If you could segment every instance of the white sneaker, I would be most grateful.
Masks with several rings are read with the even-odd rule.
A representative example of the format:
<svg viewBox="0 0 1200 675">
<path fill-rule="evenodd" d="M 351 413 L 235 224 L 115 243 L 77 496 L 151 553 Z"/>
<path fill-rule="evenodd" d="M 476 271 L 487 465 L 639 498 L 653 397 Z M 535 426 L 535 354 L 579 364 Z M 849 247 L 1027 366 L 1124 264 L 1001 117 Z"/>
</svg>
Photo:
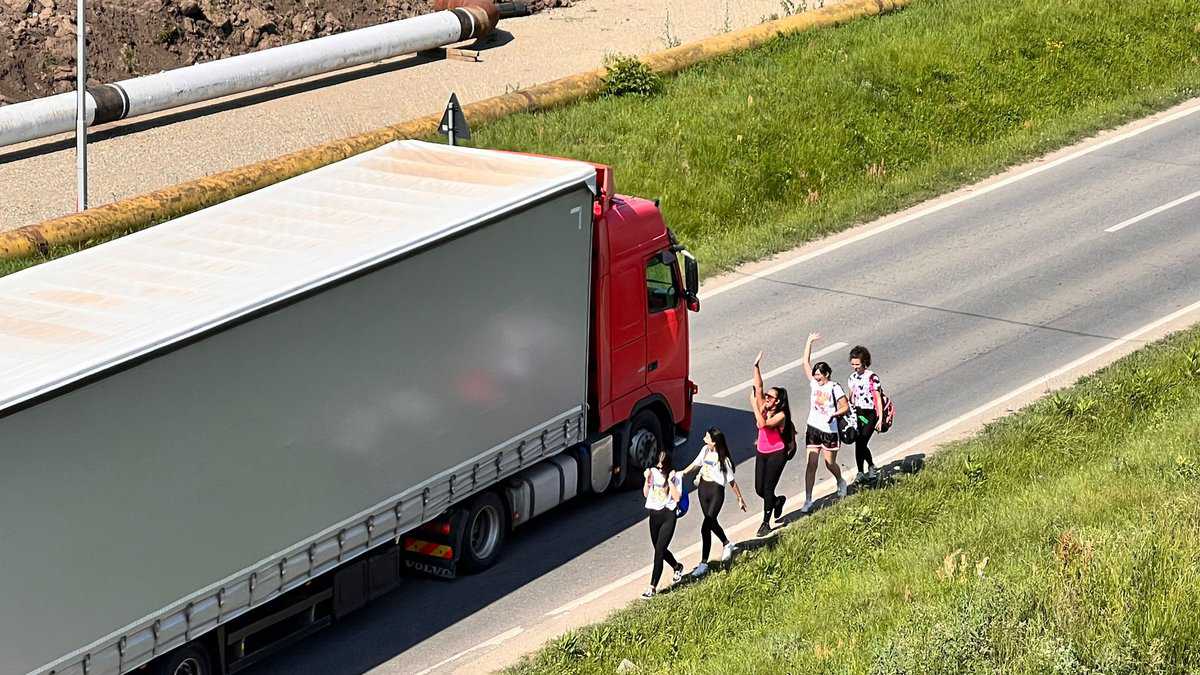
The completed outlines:
<svg viewBox="0 0 1200 675">
<path fill-rule="evenodd" d="M 655 588 L 651 586 L 643 593 L 640 597 L 644 599 L 648 599 L 652 598 L 655 594 Z"/>
<path fill-rule="evenodd" d="M 866 482 L 871 478 L 867 472 L 859 471 L 856 475 L 853 482 L 856 484 L 861 484 Z"/>
<path fill-rule="evenodd" d="M 708 571 L 708 566 L 706 562 L 702 562 L 696 566 L 690 574 L 694 578 L 698 578 L 704 576 Z"/>
<path fill-rule="evenodd" d="M 684 575 L 682 564 L 680 567 L 675 569 L 672 577 L 674 583 L 679 583 L 682 579 Z"/>
<path fill-rule="evenodd" d="M 721 559 L 723 563 L 728 563 L 732 558 L 734 551 L 734 545 L 731 541 L 730 543 L 724 546 Z"/>
<path fill-rule="evenodd" d="M 811 512 L 813 505 L 813 501 L 810 499 L 806 499 L 804 503 L 801 508 L 801 512 L 808 514 L 807 513 Z"/>
<path fill-rule="evenodd" d="M 847 483 L 842 479 L 837 479 L 837 493 L 838 497 L 845 497 L 847 494 Z"/>
</svg>

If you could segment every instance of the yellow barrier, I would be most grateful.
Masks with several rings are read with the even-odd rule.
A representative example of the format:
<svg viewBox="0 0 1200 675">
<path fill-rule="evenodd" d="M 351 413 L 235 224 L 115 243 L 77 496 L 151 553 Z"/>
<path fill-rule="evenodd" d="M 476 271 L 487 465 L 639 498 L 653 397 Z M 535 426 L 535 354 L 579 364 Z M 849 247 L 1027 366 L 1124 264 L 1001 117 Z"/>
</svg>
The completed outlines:
<svg viewBox="0 0 1200 675">
<path fill-rule="evenodd" d="M 166 188 L 0 234 L 0 260 L 43 256 L 51 246 L 79 244 L 93 239 L 147 227 L 236 197 L 399 139 L 428 137 L 436 132 L 440 113 L 352 136 Z M 882 14 L 909 4 L 910 0 L 850 0 L 839 4 L 769 22 L 644 56 L 642 60 L 657 73 L 672 73 L 716 57 L 750 49 L 781 35 L 844 23 L 865 16 Z M 473 124 L 490 122 L 515 113 L 554 108 L 599 94 L 606 70 L 601 68 L 463 106 L 465 114 Z"/>
</svg>

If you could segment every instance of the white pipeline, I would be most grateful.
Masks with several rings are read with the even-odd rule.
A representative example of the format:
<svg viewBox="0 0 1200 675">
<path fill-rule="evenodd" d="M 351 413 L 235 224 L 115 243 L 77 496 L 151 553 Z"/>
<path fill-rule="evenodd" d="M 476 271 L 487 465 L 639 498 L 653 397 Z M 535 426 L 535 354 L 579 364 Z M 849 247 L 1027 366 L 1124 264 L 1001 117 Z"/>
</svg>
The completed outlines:
<svg viewBox="0 0 1200 675">
<path fill-rule="evenodd" d="M 421 51 L 435 48 L 485 35 L 493 28 L 487 13 L 475 7 L 460 7 L 352 31 L 91 88 L 87 90 L 85 115 L 88 126 L 138 116 Z M 0 107 L 0 147 L 71 131 L 76 123 L 76 95 L 72 92 Z"/>
</svg>

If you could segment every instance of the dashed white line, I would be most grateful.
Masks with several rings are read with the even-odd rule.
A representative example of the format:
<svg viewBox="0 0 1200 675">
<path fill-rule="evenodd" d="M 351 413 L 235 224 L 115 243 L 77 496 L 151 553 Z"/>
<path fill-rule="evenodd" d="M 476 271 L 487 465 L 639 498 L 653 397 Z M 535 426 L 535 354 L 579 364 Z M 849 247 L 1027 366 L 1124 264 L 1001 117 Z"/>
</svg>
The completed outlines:
<svg viewBox="0 0 1200 675">
<path fill-rule="evenodd" d="M 1197 191 L 1145 212 L 1106 229 L 1105 232 L 1110 233 L 1114 233 L 1136 223 L 1187 202 L 1200 196 L 1200 191 Z"/>
<path fill-rule="evenodd" d="M 761 278 L 768 277 L 786 269 L 905 224 L 989 193 L 1045 171 L 1084 156 L 1200 111 L 1200 103 L 1177 111 L 1162 118 L 1051 161 L 1032 167 L 1025 171 L 939 202 L 927 208 L 887 221 L 876 227 L 804 254 L 794 257 L 701 293 L 702 300 L 707 300 Z"/>
<path fill-rule="evenodd" d="M 524 628 L 519 626 L 508 630 L 494 637 L 489 640 L 478 644 L 460 652 L 430 667 L 420 671 L 414 675 L 427 675 L 432 672 L 449 664 L 472 652 L 494 646 L 497 646 L 510 639 L 524 632 Z"/>
<path fill-rule="evenodd" d="M 753 379 L 749 379 L 743 382 L 716 393 L 713 398 L 725 398 L 743 389 L 750 387 L 753 383 Z M 803 364 L 803 359 L 798 359 L 763 374 L 764 380 L 781 374 Z M 849 345 L 844 342 L 837 342 L 812 354 L 812 358 L 815 359 L 844 348 Z"/>
</svg>

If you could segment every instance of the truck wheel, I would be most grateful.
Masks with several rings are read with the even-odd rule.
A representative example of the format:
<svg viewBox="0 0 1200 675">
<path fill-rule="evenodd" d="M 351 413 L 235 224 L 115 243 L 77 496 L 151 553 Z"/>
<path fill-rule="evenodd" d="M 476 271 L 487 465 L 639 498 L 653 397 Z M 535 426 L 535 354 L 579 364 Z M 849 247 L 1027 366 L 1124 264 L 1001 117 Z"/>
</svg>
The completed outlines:
<svg viewBox="0 0 1200 675">
<path fill-rule="evenodd" d="M 643 472 L 653 464 L 660 450 L 663 446 L 661 427 L 658 417 L 651 410 L 643 410 L 635 416 L 630 426 L 629 439 L 626 450 L 626 471 L 624 486 L 629 489 L 639 486 L 644 479 Z"/>
<path fill-rule="evenodd" d="M 493 565 L 498 559 L 503 548 L 508 531 L 507 510 L 503 500 L 493 492 L 484 492 L 473 499 L 468 506 L 461 546 L 460 562 L 470 571 L 481 571 Z"/>
<path fill-rule="evenodd" d="M 152 671 L 156 675 L 212 675 L 211 661 L 206 650 L 197 646 L 187 645 L 163 657 L 157 661 Z"/>
</svg>

